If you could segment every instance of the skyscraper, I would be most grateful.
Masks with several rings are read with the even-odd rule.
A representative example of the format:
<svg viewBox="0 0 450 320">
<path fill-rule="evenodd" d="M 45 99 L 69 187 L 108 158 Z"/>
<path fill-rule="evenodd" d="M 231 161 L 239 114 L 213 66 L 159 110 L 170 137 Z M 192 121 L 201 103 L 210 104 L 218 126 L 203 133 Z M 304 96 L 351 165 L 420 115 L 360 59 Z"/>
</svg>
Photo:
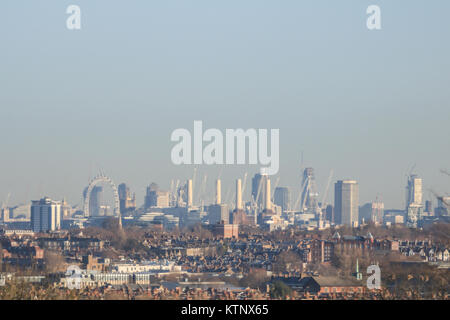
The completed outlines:
<svg viewBox="0 0 450 320">
<path fill-rule="evenodd" d="M 318 195 L 313 168 L 305 168 L 303 175 L 302 183 L 301 210 L 304 212 L 313 213 L 317 213 L 319 208 L 318 201 Z"/>
<path fill-rule="evenodd" d="M 124 183 L 123 183 L 118 186 L 118 191 L 120 207 L 120 212 L 121 214 L 125 214 L 127 212 L 132 211 L 136 209 L 136 199 L 134 194 L 131 194 L 129 187 Z"/>
<path fill-rule="evenodd" d="M 359 187 L 357 181 L 353 180 L 340 180 L 335 183 L 335 191 L 334 214 L 334 223 L 338 225 L 342 224 L 352 226 L 356 226 L 358 222 L 359 216 L 358 210 L 359 202 Z"/>
<path fill-rule="evenodd" d="M 36 201 L 32 201 L 31 210 L 31 227 L 34 232 L 42 232 L 59 230 L 61 226 L 61 206 L 60 202 L 54 201 L 46 197 Z"/>
<path fill-rule="evenodd" d="M 268 175 L 255 174 L 255 175 L 252 179 L 252 197 L 255 202 L 260 210 L 264 209 L 266 207 L 267 201 L 266 202 L 267 189 L 266 191 L 267 185 Z"/>
<path fill-rule="evenodd" d="M 416 228 L 422 219 L 423 215 L 422 188 L 422 179 L 413 174 L 408 177 L 406 197 L 406 225 L 409 227 Z"/>
<path fill-rule="evenodd" d="M 101 186 L 94 186 L 91 192 L 89 204 L 89 211 L 92 216 L 98 216 L 102 215 L 100 208 L 102 204 L 103 187 Z"/>
<path fill-rule="evenodd" d="M 218 224 L 224 222 L 222 223 L 228 224 L 229 222 L 230 212 L 229 214 L 228 206 L 225 204 L 213 204 L 215 205 L 210 205 L 208 211 L 208 219 L 210 224 Z"/>
<path fill-rule="evenodd" d="M 362 223 L 372 222 L 376 224 L 381 224 L 383 223 L 384 211 L 384 203 L 380 201 L 377 198 L 377 200 L 370 203 L 367 203 L 359 208 L 359 222 Z"/>
<path fill-rule="evenodd" d="M 422 179 L 420 178 L 416 175 L 410 175 L 408 179 L 407 186 L 407 207 L 411 204 L 418 204 L 422 205 L 423 204 L 422 199 Z"/>
<path fill-rule="evenodd" d="M 275 189 L 274 196 L 274 203 L 282 208 L 282 212 L 291 210 L 290 209 L 290 200 L 291 202 L 290 196 L 290 192 L 289 188 L 285 187 L 278 187 Z"/>
<path fill-rule="evenodd" d="M 151 185 L 147 187 L 147 188 L 144 205 L 145 209 L 147 209 L 151 207 L 156 207 L 165 208 L 169 207 L 170 197 L 169 191 L 165 191 L 159 190 L 158 184 L 152 183 Z"/>
</svg>

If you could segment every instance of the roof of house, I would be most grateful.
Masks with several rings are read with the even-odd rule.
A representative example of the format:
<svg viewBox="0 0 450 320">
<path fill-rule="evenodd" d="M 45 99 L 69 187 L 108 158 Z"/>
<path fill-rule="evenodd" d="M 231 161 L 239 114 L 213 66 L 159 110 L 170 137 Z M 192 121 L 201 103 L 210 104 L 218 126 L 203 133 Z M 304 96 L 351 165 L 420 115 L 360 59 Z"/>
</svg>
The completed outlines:
<svg viewBox="0 0 450 320">
<path fill-rule="evenodd" d="M 311 277 L 322 287 L 343 287 L 364 286 L 364 283 L 361 281 L 359 281 L 354 278 L 342 278 L 334 276 L 320 276 L 318 277 Z"/>
</svg>

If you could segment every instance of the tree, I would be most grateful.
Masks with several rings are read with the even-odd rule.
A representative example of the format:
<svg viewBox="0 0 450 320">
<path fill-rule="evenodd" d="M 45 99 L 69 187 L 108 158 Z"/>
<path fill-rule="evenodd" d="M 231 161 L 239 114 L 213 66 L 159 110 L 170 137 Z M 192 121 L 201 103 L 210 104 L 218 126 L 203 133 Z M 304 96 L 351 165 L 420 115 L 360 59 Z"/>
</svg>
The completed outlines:
<svg viewBox="0 0 450 320">
<path fill-rule="evenodd" d="M 292 289 L 282 281 L 274 281 L 270 287 L 270 297 L 274 299 L 284 299 L 287 297 L 292 295 Z"/>
<path fill-rule="evenodd" d="M 44 254 L 45 267 L 49 273 L 60 272 L 64 272 L 65 270 L 66 264 L 64 258 L 61 254 L 52 251 L 46 250 Z"/>
<path fill-rule="evenodd" d="M 257 268 L 259 269 L 251 269 L 247 276 L 243 278 L 242 278 L 240 282 L 242 286 L 257 289 L 261 289 L 265 286 L 264 285 L 268 279 L 267 272 L 265 269 Z"/>
<path fill-rule="evenodd" d="M 293 270 L 297 270 L 301 269 L 302 261 L 302 260 L 299 255 L 295 252 L 291 251 L 284 251 L 277 256 L 276 261 L 274 264 L 274 271 L 278 273 L 284 272 L 288 272 Z"/>
</svg>

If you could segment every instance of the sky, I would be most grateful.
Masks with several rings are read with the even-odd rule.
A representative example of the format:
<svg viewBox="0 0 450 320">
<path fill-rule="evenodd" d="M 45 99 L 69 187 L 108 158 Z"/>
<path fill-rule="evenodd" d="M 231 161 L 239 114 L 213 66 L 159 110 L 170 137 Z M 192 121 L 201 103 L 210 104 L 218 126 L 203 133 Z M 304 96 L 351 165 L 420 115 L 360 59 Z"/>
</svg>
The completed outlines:
<svg viewBox="0 0 450 320">
<path fill-rule="evenodd" d="M 194 165 L 175 166 L 170 159 L 172 131 L 178 128 L 193 130 L 193 120 L 202 120 L 205 129 L 263 128 L 280 130 L 280 161 L 279 186 L 290 186 L 296 199 L 301 181 L 301 153 L 304 165 L 315 169 L 319 192 L 323 195 L 329 174 L 333 170 L 332 183 L 341 179 L 356 179 L 359 183 L 361 204 L 381 198 L 387 208 L 403 208 L 405 200 L 406 175 L 411 169 L 424 180 L 424 199 L 431 199 L 430 188 L 441 194 L 450 193 L 450 177 L 440 174 L 440 169 L 450 169 L 450 44 L 448 40 L 450 29 L 450 2 L 446 0 L 417 1 L 411 0 L 384 1 L 380 0 L 282 0 L 190 0 L 129 1 L 97 0 L 46 1 L 2 0 L 0 4 L 0 203 L 11 193 L 9 206 L 48 196 L 57 199 L 66 198 L 72 204 L 81 203 L 82 191 L 100 168 L 118 184 L 124 182 L 136 193 L 138 204 L 142 203 L 146 186 L 154 181 L 167 190 L 171 179 L 186 179 L 193 176 Z M 215 179 L 221 176 L 224 194 L 233 194 L 235 180 L 248 172 L 247 194 L 250 188 L 250 178 L 261 166 L 201 166 L 197 167 L 197 182 L 207 175 L 207 191 L 213 189 Z M 369 31 L 366 26 L 367 6 L 380 5 L 382 30 Z M 81 7 L 81 30 L 68 30 L 66 9 L 71 3 Z M 332 184 L 325 201 L 333 202 Z M 212 190 L 206 198 L 212 200 Z"/>
</svg>

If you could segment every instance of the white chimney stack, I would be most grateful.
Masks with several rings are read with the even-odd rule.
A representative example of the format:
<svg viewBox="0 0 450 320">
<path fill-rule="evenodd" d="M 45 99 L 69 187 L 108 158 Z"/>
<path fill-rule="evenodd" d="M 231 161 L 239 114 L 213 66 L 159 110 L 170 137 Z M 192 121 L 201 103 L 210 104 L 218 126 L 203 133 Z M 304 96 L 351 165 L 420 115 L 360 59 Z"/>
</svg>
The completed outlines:
<svg viewBox="0 0 450 320">
<path fill-rule="evenodd" d="M 237 179 L 236 184 L 236 210 L 238 210 L 242 209 L 242 186 L 241 179 Z"/>
<path fill-rule="evenodd" d="M 265 209 L 267 210 L 271 210 L 271 185 L 270 180 L 267 176 L 266 182 L 266 186 L 265 191 L 266 191 L 265 198 L 266 203 L 265 204 Z"/>
<path fill-rule="evenodd" d="M 187 199 L 187 206 L 188 208 L 193 206 L 193 188 L 192 179 L 189 179 L 188 182 Z"/>
<path fill-rule="evenodd" d="M 216 204 L 219 205 L 221 204 L 221 180 L 219 179 L 217 179 L 216 184 Z"/>
</svg>

